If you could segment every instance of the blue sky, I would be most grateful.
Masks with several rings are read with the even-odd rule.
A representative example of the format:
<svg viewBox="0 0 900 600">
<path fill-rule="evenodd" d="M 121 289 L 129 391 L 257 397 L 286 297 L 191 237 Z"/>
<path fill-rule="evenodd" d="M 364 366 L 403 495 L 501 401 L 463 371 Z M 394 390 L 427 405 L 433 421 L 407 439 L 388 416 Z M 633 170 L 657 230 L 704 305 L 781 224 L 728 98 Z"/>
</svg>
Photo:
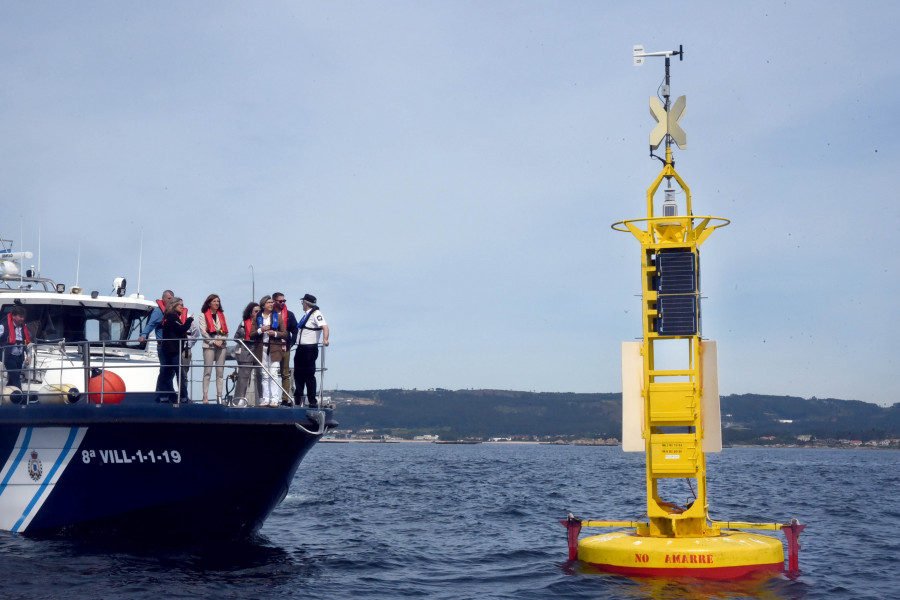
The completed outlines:
<svg viewBox="0 0 900 600">
<path fill-rule="evenodd" d="M 730 218 L 702 247 L 703 336 L 719 341 L 720 391 L 859 399 L 886 405 L 899 401 L 892 312 L 900 288 L 896 247 L 900 209 L 889 160 L 897 151 L 895 102 L 900 90 L 900 59 L 893 51 L 900 6 L 892 2 L 699 2 L 683 3 L 362 1 L 358 2 L 34 2 L 0 1 L 0 199 L 3 237 L 35 251 L 40 231 L 42 274 L 73 285 L 80 246 L 80 286 L 107 292 L 114 277 L 124 275 L 135 293 L 142 236 L 141 292 L 150 299 L 170 287 L 196 311 L 208 293 L 218 293 L 232 322 L 255 293 L 285 292 L 295 310 L 303 293 L 315 293 L 333 331 L 325 386 L 352 389 L 395 387 L 496 388 L 543 391 L 611 392 L 620 390 L 620 342 L 640 337 L 640 249 L 634 238 L 608 228 L 615 221 L 646 216 L 644 197 L 661 165 L 648 157 L 649 99 L 664 75 L 661 58 L 632 67 L 631 46 L 641 44 L 651 51 L 685 47 L 685 61 L 672 63 L 672 94 L 687 96 L 687 150 L 676 151 L 676 168 L 692 189 L 695 213 Z"/>
</svg>

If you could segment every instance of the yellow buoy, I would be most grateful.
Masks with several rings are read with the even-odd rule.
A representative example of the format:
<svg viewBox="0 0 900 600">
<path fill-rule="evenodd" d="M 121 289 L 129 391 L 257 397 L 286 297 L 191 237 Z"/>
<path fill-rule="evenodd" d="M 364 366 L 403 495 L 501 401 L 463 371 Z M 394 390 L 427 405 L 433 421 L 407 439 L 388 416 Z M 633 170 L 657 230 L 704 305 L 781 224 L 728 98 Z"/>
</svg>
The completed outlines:
<svg viewBox="0 0 900 600">
<path fill-rule="evenodd" d="M 635 65 L 641 65 L 648 56 L 665 56 L 664 106 L 657 98 L 651 98 L 650 109 L 658 124 L 650 136 L 651 155 L 665 164 L 647 192 L 647 217 L 618 222 L 612 226 L 614 230 L 632 233 L 641 244 L 642 319 L 643 341 L 622 344 L 623 402 L 623 451 L 646 453 L 647 521 L 584 521 L 571 515 L 563 523 L 568 530 L 570 560 L 577 559 L 604 571 L 628 575 L 728 579 L 784 570 L 784 549 L 780 539 L 741 530 L 782 530 L 789 541 L 789 573 L 799 572 L 797 538 L 805 526 L 792 523 L 713 522 L 709 517 L 706 478 L 706 452 L 721 452 L 721 421 L 719 409 L 716 342 L 701 338 L 699 248 L 715 230 L 730 223 L 726 218 L 694 215 L 690 189 L 674 168 L 671 145 L 686 148 L 686 134 L 677 123 L 687 105 L 684 95 L 671 104 L 669 90 L 670 56 L 683 57 L 683 50 L 651 53 L 635 46 Z M 688 480 L 694 499 L 683 507 L 666 498 L 666 483 L 674 478 Z M 581 527 L 631 528 L 578 540 Z M 654 200 L 664 179 L 667 183 L 663 203 Z M 653 153 L 665 141 L 665 159 Z"/>
<path fill-rule="evenodd" d="M 779 540 L 763 535 L 736 531 L 722 533 L 715 537 L 678 538 L 648 537 L 639 536 L 633 532 L 616 532 L 589 537 L 580 541 L 577 558 L 605 571 L 626 575 L 709 578 L 716 579 L 736 579 L 762 570 L 780 573 L 784 565 L 783 547 Z"/>
</svg>

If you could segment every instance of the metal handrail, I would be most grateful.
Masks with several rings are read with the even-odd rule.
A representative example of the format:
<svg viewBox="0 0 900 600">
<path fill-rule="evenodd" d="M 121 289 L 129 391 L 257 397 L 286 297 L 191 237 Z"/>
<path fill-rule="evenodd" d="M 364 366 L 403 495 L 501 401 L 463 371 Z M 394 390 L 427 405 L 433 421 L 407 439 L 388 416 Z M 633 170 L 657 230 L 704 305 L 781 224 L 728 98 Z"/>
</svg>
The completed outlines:
<svg viewBox="0 0 900 600">
<path fill-rule="evenodd" d="M 151 365 L 146 363 L 157 356 L 149 342 L 139 342 L 135 339 L 124 340 L 68 341 L 62 339 L 54 342 L 36 342 L 28 345 L 26 352 L 33 358 L 22 370 L 23 383 L 51 385 L 62 385 L 76 379 L 65 377 L 65 372 L 73 370 L 81 371 L 83 375 L 80 382 L 80 394 L 88 393 L 92 368 L 103 370 L 113 367 L 117 370 L 159 368 L 158 362 Z M 318 347 L 322 349 L 316 373 L 320 378 L 316 399 L 321 402 L 324 388 L 325 358 L 324 345 L 320 343 Z M 253 352 L 245 340 L 229 338 L 219 338 L 227 344 L 239 345 L 253 357 L 253 367 L 266 368 Z M 203 359 L 185 364 L 183 353 L 179 352 L 178 372 L 186 367 L 199 366 L 221 367 L 216 363 L 207 364 Z M 266 370 L 267 375 L 277 382 L 279 390 L 293 399 L 292 391 L 284 389 L 277 372 Z M 50 356 L 55 354 L 59 360 L 59 365 L 48 366 L 44 360 L 40 365 L 37 359 L 39 355 Z M 104 403 L 104 395 L 114 393 L 135 393 L 131 392 L 105 391 L 105 380 L 101 380 L 102 384 L 99 393 L 100 404 Z M 0 387 L 6 387 L 8 374 L 0 367 Z M 145 361 L 141 364 L 127 364 L 136 354 Z M 120 360 L 110 367 L 110 359 L 116 358 L 116 351 L 121 351 Z M 185 338 L 156 339 L 158 344 L 164 341 L 176 340 L 186 342 Z M 176 392 L 180 401 L 180 377 L 178 377 Z M 236 359 L 232 356 L 228 356 L 225 364 Z M 153 393 L 148 388 L 142 393 Z M 195 383 L 194 379 L 189 379 L 189 384 Z M 32 389 L 28 393 L 40 393 Z M 47 393 L 59 394 L 58 390 Z M 56 378 L 51 373 L 59 373 Z"/>
<path fill-rule="evenodd" d="M 325 347 L 323 343 L 317 343 L 317 347 L 321 349 L 319 356 L 319 367 L 316 368 L 316 373 L 320 375 L 320 383 L 317 387 L 317 402 L 321 402 L 322 398 L 322 391 L 324 388 L 324 374 L 327 369 L 324 365 L 325 361 Z M 260 368 L 265 369 L 262 363 L 250 349 L 245 340 L 238 339 L 232 340 L 242 345 L 244 349 L 248 351 Z M 270 378 L 277 382 L 279 390 L 293 399 L 293 395 L 290 390 L 285 390 L 279 381 L 270 371 L 266 370 Z M 292 349 L 299 344 L 295 344 L 290 348 L 286 352 L 291 352 Z M 208 366 L 206 363 L 201 363 L 203 367 Z"/>
</svg>

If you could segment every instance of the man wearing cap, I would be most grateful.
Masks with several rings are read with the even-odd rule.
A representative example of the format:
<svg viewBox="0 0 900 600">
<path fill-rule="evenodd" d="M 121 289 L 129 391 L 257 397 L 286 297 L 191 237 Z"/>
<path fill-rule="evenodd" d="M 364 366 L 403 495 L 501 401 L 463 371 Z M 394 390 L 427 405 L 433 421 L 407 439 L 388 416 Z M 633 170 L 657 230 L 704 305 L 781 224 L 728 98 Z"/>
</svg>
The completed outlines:
<svg viewBox="0 0 900 600">
<path fill-rule="evenodd" d="M 315 372 L 318 355 L 318 345 L 320 338 L 325 347 L 329 345 L 329 328 L 316 303 L 316 297 L 307 293 L 302 299 L 304 314 L 298 323 L 298 344 L 294 361 L 295 390 L 294 395 L 296 404 L 301 406 L 303 392 L 305 387 L 310 407 L 317 407 L 316 384 Z"/>
</svg>

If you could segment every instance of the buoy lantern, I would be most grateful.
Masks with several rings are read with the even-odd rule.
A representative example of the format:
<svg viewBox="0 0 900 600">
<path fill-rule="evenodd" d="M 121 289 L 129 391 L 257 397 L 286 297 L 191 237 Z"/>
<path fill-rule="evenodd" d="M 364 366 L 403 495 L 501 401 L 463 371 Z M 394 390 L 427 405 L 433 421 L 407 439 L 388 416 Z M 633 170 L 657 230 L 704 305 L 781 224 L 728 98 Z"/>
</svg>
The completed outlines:
<svg viewBox="0 0 900 600">
<path fill-rule="evenodd" d="M 110 370 L 106 370 L 90 378 L 88 386 L 88 398 L 91 403 L 100 404 L 117 404 L 122 402 L 125 396 L 126 387 L 124 382 L 120 376 Z"/>
</svg>

